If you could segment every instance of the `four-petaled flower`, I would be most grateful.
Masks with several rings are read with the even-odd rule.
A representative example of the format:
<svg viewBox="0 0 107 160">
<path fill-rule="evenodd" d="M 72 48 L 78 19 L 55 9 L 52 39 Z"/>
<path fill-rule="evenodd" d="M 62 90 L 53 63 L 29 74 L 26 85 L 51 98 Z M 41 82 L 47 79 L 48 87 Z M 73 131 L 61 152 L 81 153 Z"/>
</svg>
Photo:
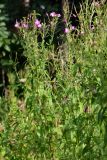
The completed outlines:
<svg viewBox="0 0 107 160">
<path fill-rule="evenodd" d="M 38 19 L 35 20 L 35 25 L 37 28 L 41 28 L 42 26 L 42 25 Z"/>
</svg>

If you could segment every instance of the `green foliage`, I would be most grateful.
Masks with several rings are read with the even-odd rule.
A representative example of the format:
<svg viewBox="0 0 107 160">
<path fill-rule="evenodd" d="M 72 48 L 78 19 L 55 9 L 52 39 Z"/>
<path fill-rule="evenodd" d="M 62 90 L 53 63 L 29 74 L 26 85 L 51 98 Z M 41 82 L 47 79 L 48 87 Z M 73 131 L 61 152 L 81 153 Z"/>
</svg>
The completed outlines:
<svg viewBox="0 0 107 160">
<path fill-rule="evenodd" d="M 49 24 L 45 23 L 41 23 L 43 28 L 39 28 L 33 24 L 37 16 L 34 13 L 22 21 L 19 28 L 20 37 L 24 48 L 24 54 L 27 58 L 27 61 L 24 70 L 16 73 L 17 79 L 16 81 L 15 75 L 9 75 L 10 79 L 9 93 L 4 102 L 2 99 L 0 104 L 7 104 L 10 109 L 1 123 L 0 149 L 1 157 L 8 160 L 84 160 L 107 160 L 107 92 L 106 94 L 107 84 L 106 80 L 107 76 L 107 33 L 106 29 L 107 23 L 106 17 L 107 9 L 101 6 L 97 7 L 92 5 L 90 9 L 88 6 L 81 9 L 79 16 L 81 28 L 76 28 L 76 34 L 70 31 L 62 36 L 64 39 L 64 44 L 58 47 L 56 52 L 54 48 L 53 37 L 55 30 L 55 26 L 58 21 L 57 17 L 50 18 Z M 92 20 L 92 16 L 95 11 L 97 14 L 93 21 L 94 29 L 90 27 Z M 20 85 L 23 90 L 23 95 L 17 94 L 17 90 Z M 70 30 L 69 22 L 67 22 L 66 26 Z M 28 24 L 30 28 L 24 26 L 23 24 Z M 49 38 L 47 44 L 45 41 L 48 36 Z M 54 75 L 53 79 L 50 78 L 53 73 Z"/>
<path fill-rule="evenodd" d="M 6 51 L 10 52 L 10 43 L 9 34 L 10 34 L 8 30 L 7 31 L 6 23 L 8 20 L 8 18 L 5 12 L 5 8 L 4 4 L 0 4 L 0 49 L 1 47 L 4 52 Z"/>
</svg>

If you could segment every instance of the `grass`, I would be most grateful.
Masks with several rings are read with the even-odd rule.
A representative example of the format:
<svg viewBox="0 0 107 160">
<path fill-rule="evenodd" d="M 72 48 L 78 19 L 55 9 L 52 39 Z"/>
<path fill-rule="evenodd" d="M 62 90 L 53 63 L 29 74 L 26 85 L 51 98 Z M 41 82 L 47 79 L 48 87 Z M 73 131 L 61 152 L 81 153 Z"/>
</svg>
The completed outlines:
<svg viewBox="0 0 107 160">
<path fill-rule="evenodd" d="M 0 108 L 5 111 L 2 113 L 0 127 L 0 159 L 3 160 L 106 160 L 107 156 L 107 90 L 106 92 L 107 86 L 107 29 L 107 7 L 102 5 L 97 5 L 93 3 L 90 7 L 85 3 L 78 14 L 80 22 L 80 27 L 74 29 L 75 31 L 70 30 L 70 21 L 66 22 L 65 26 L 70 31 L 60 35 L 63 40 L 61 44 L 57 45 L 57 50 L 53 42 L 55 33 L 57 32 L 56 27 L 61 17 L 50 17 L 49 22 L 39 22 L 43 25 L 40 28 L 34 24 L 36 17 L 35 13 L 31 14 L 29 19 L 25 18 L 21 23 L 22 26 L 19 27 L 19 34 L 24 50 L 24 54 L 27 58 L 24 70 L 17 72 L 10 73 L 8 74 L 10 84 L 8 87 L 8 93 L 6 97 L 0 97 Z M 26 23 L 31 27 L 22 27 Z M 94 13 L 98 15 L 93 18 Z M 24 92 L 18 92 L 19 89 Z M 66 20 L 68 15 L 65 14 Z M 93 27 L 91 25 L 93 20 Z"/>
</svg>

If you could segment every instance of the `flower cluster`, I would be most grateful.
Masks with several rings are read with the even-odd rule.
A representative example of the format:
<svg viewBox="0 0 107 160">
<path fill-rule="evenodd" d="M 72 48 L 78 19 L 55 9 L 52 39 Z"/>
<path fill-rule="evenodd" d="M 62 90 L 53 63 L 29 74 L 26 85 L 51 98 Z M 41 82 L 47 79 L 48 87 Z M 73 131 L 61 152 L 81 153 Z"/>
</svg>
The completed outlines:
<svg viewBox="0 0 107 160">
<path fill-rule="evenodd" d="M 28 28 L 28 24 L 24 22 L 23 23 L 19 23 L 16 19 L 16 22 L 14 26 L 19 29 L 20 28 L 26 28 L 27 29 Z"/>
<path fill-rule="evenodd" d="M 76 30 L 76 27 L 75 26 L 71 26 L 68 28 L 67 26 L 64 30 L 64 33 L 70 33 L 68 32 L 72 31 Z"/>
<path fill-rule="evenodd" d="M 21 23 L 16 20 L 16 22 L 14 26 L 19 29 L 21 28 L 25 28 L 25 29 L 29 28 L 29 27 L 28 23 L 23 22 Z M 41 28 L 42 26 L 42 25 L 38 19 L 36 19 L 34 23 L 34 26 L 37 28 Z"/>
<path fill-rule="evenodd" d="M 29 24 L 25 22 L 21 22 L 20 24 L 16 19 L 16 22 L 14 26 L 19 29 L 20 28 L 28 29 L 29 28 Z M 65 19 L 63 20 L 64 22 L 67 27 L 66 28 L 65 26 L 64 33 L 68 33 L 77 29 L 76 28 L 75 26 L 71 26 L 67 25 L 67 20 Z M 41 20 L 35 19 L 34 23 L 34 27 L 40 29 L 42 27 L 42 23 L 39 21 Z M 61 14 L 57 14 L 56 12 L 51 12 L 50 15 L 50 17 L 59 17 L 57 18 L 61 17 Z M 48 17 L 48 14 L 47 15 Z M 73 16 L 74 16 L 74 15 L 73 14 Z"/>
</svg>

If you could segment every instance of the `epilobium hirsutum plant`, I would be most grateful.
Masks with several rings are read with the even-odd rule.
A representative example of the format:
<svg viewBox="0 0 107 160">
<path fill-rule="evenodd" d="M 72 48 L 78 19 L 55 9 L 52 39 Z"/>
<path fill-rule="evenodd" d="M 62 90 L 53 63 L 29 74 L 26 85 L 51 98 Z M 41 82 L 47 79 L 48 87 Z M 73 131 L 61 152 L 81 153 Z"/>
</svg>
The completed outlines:
<svg viewBox="0 0 107 160">
<path fill-rule="evenodd" d="M 56 44 L 60 44 L 56 50 L 52 38 L 57 29 L 55 29 L 58 18 L 62 18 L 57 13 L 53 12 L 47 15 L 50 17 L 49 22 L 43 22 L 33 14 L 32 14 L 27 18 L 20 22 L 16 22 L 15 26 L 19 29 L 19 34 L 24 50 L 24 55 L 26 56 L 27 60 L 23 73 L 16 73 L 23 88 L 23 97 L 19 98 L 16 94 L 14 81 L 10 86 L 10 92 L 7 98 L 7 103 L 10 108 L 10 110 L 3 122 L 0 140 L 1 157 L 8 159 L 37 160 L 107 160 L 107 121 L 106 117 L 107 111 L 106 107 L 107 103 L 107 97 L 106 88 L 107 84 L 106 80 L 107 76 L 107 34 L 106 30 L 107 26 L 106 14 L 107 9 L 102 6 L 97 12 L 96 8 L 85 8 L 79 13 L 80 27 L 71 26 L 69 21 L 66 23 L 63 35 L 64 40 L 62 44 L 58 43 Z M 93 11 L 94 9 L 97 15 L 92 22 Z M 94 28 L 90 28 L 90 19 L 91 21 Z M 75 30 L 77 32 L 71 32 Z"/>
</svg>

